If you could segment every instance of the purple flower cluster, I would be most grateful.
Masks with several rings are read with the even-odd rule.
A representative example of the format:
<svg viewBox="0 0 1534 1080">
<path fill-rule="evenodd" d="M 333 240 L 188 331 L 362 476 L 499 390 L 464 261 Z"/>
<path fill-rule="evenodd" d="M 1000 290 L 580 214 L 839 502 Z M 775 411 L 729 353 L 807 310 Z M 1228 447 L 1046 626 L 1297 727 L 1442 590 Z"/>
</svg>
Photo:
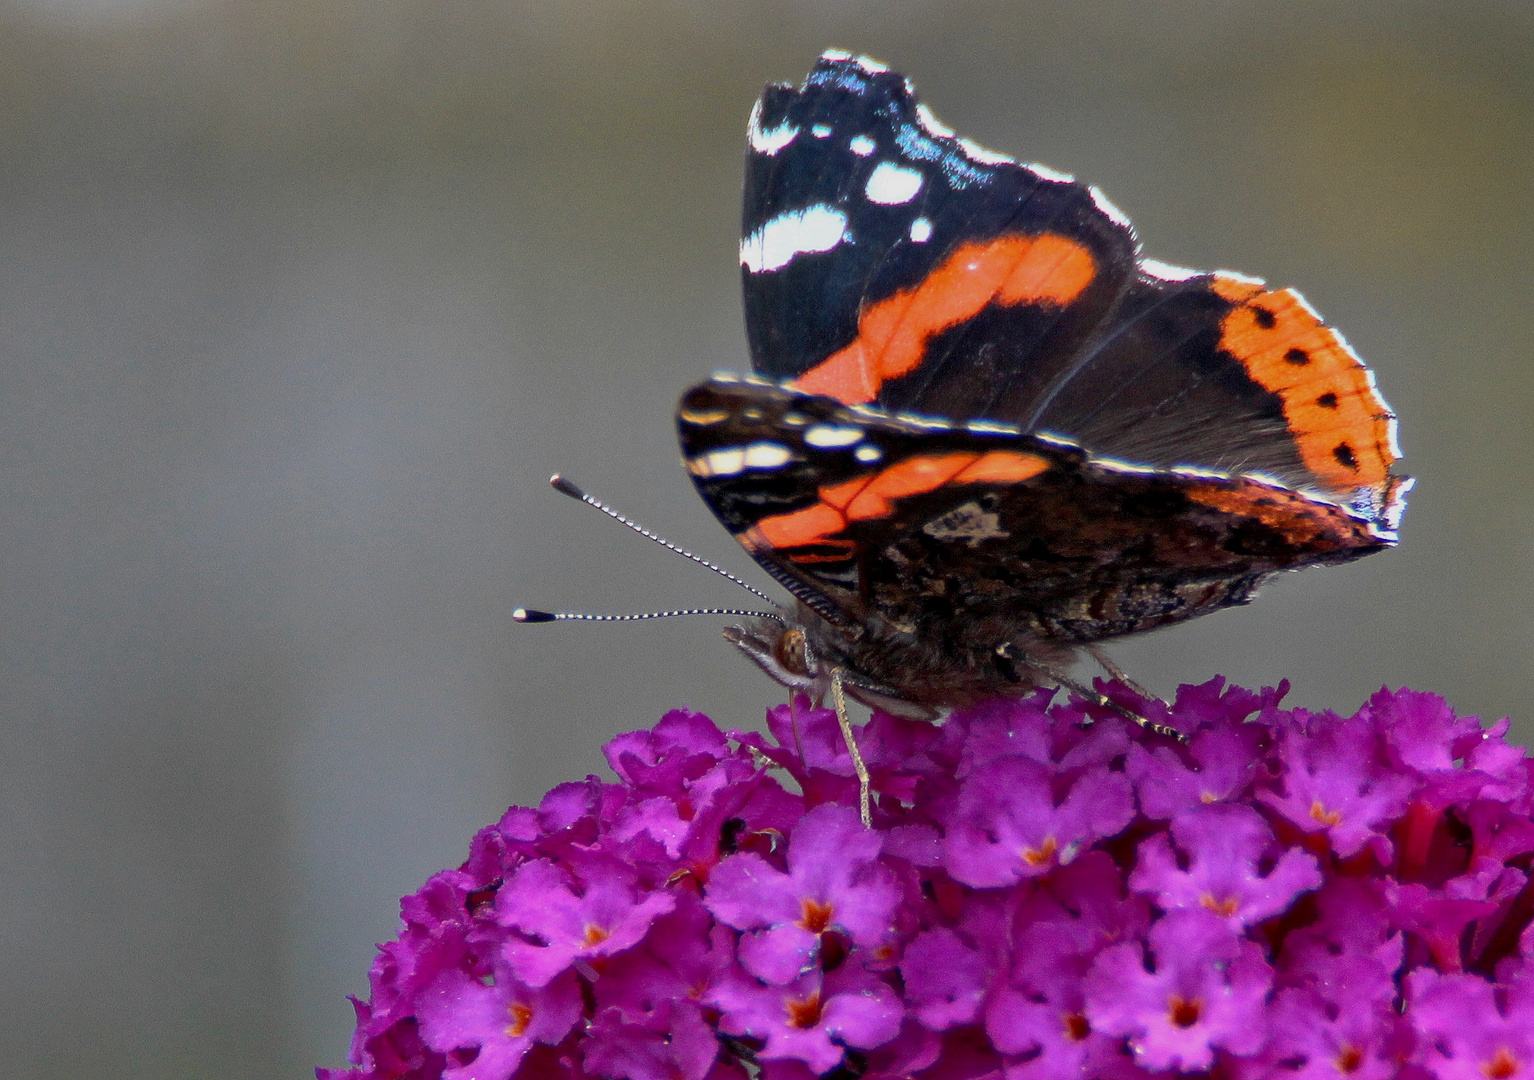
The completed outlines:
<svg viewBox="0 0 1534 1080">
<path fill-rule="evenodd" d="M 705 1080 L 1122 1078 L 1213 1071 L 1224 1077 L 1492 1080 L 1534 1075 L 1534 776 L 1523 751 L 1430 693 L 1380 691 L 1353 717 L 1279 708 L 1283 691 L 1246 692 L 1213 680 L 1162 706 L 1105 686 L 1124 706 L 1189 735 L 1185 744 L 1145 732 L 1108 708 L 1049 704 L 1050 693 L 963 710 L 938 726 L 878 714 L 858 734 L 875 790 L 874 829 L 859 822 L 857 784 L 833 714 L 800 701 L 769 713 L 770 735 L 720 730 L 704 716 L 679 711 L 606 747 L 618 783 L 592 778 L 553 789 L 537 809 L 515 808 L 474 838 L 469 859 L 403 900 L 400 937 L 382 946 L 371 973 L 371 1001 L 358 1003 L 351 1069 L 318 1071 L 321 1080 L 580 1080 Z"/>
</svg>

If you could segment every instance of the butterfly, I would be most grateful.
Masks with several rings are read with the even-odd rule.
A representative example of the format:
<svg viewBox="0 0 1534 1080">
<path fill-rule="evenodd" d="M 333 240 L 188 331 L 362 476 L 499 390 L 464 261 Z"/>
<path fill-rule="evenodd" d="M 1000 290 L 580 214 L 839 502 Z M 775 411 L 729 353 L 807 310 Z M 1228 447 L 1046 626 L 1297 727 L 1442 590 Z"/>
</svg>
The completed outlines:
<svg viewBox="0 0 1534 1080">
<path fill-rule="evenodd" d="M 936 120 L 903 77 L 869 58 L 827 51 L 799 87 L 768 85 L 749 118 L 741 260 L 752 375 L 719 375 L 686 391 L 676 414 L 684 463 L 707 506 L 794 601 L 726 631 L 736 646 L 785 686 L 921 715 L 1052 684 L 1076 688 L 1066 671 L 1082 649 L 1250 601 L 1263 582 L 1280 571 L 1344 563 L 1394 545 L 1410 481 L 1397 473 L 1396 421 L 1363 363 L 1297 292 L 1231 272 L 1197 272 L 1143 257 L 1130 222 L 1095 186 L 979 147 Z"/>
</svg>

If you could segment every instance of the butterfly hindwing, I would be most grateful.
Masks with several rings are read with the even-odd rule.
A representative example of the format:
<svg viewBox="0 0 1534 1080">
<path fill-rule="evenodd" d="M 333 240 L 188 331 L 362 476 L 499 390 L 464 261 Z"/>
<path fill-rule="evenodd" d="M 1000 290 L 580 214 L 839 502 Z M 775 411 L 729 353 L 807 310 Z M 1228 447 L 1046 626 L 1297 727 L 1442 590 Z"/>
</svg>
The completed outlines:
<svg viewBox="0 0 1534 1080">
<path fill-rule="evenodd" d="M 768 571 L 817 609 L 828 605 L 834 622 L 852 622 L 875 615 L 893 625 L 954 624 L 992 619 L 1056 640 L 1092 641 L 1185 618 L 1190 611 L 1244 602 L 1262 577 L 1290 566 L 1346 561 L 1386 544 L 1366 524 L 1337 506 L 1319 514 L 1310 500 L 1281 487 L 1248 480 L 1124 468 L 1071 445 L 983 422 L 948 424 L 857 408 L 759 382 L 716 379 L 689 390 L 678 413 L 683 454 L 700 494 L 732 533 Z"/>
</svg>

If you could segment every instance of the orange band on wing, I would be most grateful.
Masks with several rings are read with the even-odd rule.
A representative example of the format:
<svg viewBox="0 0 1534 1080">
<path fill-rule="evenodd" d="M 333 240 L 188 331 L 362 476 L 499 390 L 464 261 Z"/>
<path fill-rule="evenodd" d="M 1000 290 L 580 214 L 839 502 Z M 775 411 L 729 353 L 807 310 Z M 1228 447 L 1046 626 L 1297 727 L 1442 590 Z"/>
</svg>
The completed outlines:
<svg viewBox="0 0 1534 1080">
<path fill-rule="evenodd" d="M 1396 459 L 1392 432 L 1393 414 L 1375 389 L 1368 371 L 1339 334 L 1324 325 L 1300 296 L 1291 289 L 1268 291 L 1258 284 L 1218 273 L 1212 282 L 1215 293 L 1238 305 L 1222 319 L 1220 347 L 1241 361 L 1252 379 L 1281 398 L 1286 421 L 1306 466 L 1328 487 L 1338 491 L 1385 486 L 1390 466 Z"/>
<path fill-rule="evenodd" d="M 794 387 L 805 392 L 828 395 L 851 405 L 875 401 L 884 382 L 909 373 L 919 366 L 930 337 L 977 314 L 993 301 L 1006 305 L 1033 304 L 1066 305 L 1075 299 L 1094 279 L 1097 269 L 1090 251 L 1080 243 L 1058 234 L 1036 236 L 1005 235 L 987 242 L 962 244 L 919 284 L 871 305 L 860 314 L 858 338 L 797 379 Z"/>
<path fill-rule="evenodd" d="M 892 500 L 936 490 L 950 484 L 1023 482 L 1049 469 L 1050 461 L 1035 454 L 999 450 L 982 453 L 964 452 L 910 457 L 875 474 L 819 489 L 819 503 L 798 511 L 767 517 L 756 524 L 743 538 L 749 547 L 760 545 L 780 550 L 825 542 L 855 521 L 888 517 L 893 511 Z"/>
</svg>

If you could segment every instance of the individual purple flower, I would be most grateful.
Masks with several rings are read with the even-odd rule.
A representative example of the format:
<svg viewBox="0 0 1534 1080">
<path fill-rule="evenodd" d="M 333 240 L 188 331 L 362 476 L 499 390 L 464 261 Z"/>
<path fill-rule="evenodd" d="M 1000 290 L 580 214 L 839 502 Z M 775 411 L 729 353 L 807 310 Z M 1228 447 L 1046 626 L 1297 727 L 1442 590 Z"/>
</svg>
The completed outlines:
<svg viewBox="0 0 1534 1080">
<path fill-rule="evenodd" d="M 829 804 L 811 809 L 797 825 L 787 848 L 787 872 L 778 870 L 766 858 L 751 852 L 729 856 L 713 871 L 704 897 L 712 914 L 728 925 L 746 932 L 739 944 L 740 961 L 754 975 L 771 983 L 786 983 L 799 978 L 817 960 L 823 935 L 832 932 L 844 933 L 852 944 L 869 950 L 878 948 L 893 932 L 892 916 L 900 894 L 890 869 L 878 862 L 881 841 L 877 833 L 862 826 L 857 810 Z"/>
<path fill-rule="evenodd" d="M 956 880 L 977 888 L 1001 886 L 1044 874 L 1076 857 L 1088 844 L 1123 829 L 1135 814 L 1130 784 L 1123 774 L 1101 766 L 1087 769 L 1073 778 L 1059 776 L 1054 769 L 1025 757 L 1009 755 L 979 766 L 964 780 L 952 807 L 939 820 L 946 830 L 945 865 Z"/>
<path fill-rule="evenodd" d="M 1081 920 L 1061 919 L 1032 923 L 1019 932 L 1016 951 L 1017 962 L 1009 978 L 992 991 L 985 1011 L 985 1029 L 993 1045 L 1005 1056 L 1007 1076 L 1012 1080 L 1073 1076 L 1102 1076 L 1129 1060 L 1121 1040 L 1094 1029 L 1087 1015 L 1083 980 L 1099 944 L 1093 931 Z"/>
<path fill-rule="evenodd" d="M 736 935 L 714 920 L 696 896 L 685 892 L 678 896 L 675 910 L 658 918 L 642 944 L 609 958 L 592 988 L 596 1008 L 615 1011 L 626 1022 L 645 1025 L 662 1032 L 667 1028 L 670 1005 L 681 1000 L 700 1001 L 722 973 L 733 964 Z"/>
<path fill-rule="evenodd" d="M 1377 730 L 1362 716 L 1346 719 L 1328 715 L 1315 718 L 1306 730 L 1297 725 L 1280 728 L 1280 755 L 1286 766 L 1279 790 L 1263 789 L 1257 797 L 1303 832 L 1324 834 L 1339 857 L 1350 857 L 1371 841 L 1383 862 L 1390 847 L 1385 834 L 1387 825 L 1402 815 L 1416 779 L 1391 770 L 1383 761 Z"/>
<path fill-rule="evenodd" d="M 1441 1080 L 1512 1080 L 1534 1076 L 1534 986 L 1521 979 L 1500 990 L 1484 978 L 1471 975 L 1441 975 L 1429 969 L 1419 969 L 1408 976 L 1408 1019 L 1420 1040 L 1423 1062 Z"/>
<path fill-rule="evenodd" d="M 1223 919 L 1203 909 L 1172 911 L 1151 927 L 1148 954 L 1137 942 L 1112 946 L 1099 955 L 1085 981 L 1087 1017 L 1093 1029 L 1127 1037 L 1138 1061 L 1152 1069 L 1204 1070 L 1212 1063 L 1216 1047 L 1238 1055 L 1260 1051 L 1267 1037 L 1264 1009 L 1273 974 L 1257 944 L 1235 935 Z"/>
<path fill-rule="evenodd" d="M 1267 1017 L 1269 1036 L 1257 1075 L 1279 1075 L 1296 1080 L 1388 1080 L 1399 1075 L 1402 1052 L 1410 1048 L 1409 1032 L 1403 1032 L 1394 1010 L 1365 998 L 1347 998 L 1334 1002 L 1313 989 L 1287 988 L 1279 991 Z"/>
<path fill-rule="evenodd" d="M 1323 880 L 1315 858 L 1296 848 L 1285 849 L 1265 870 L 1260 865 L 1270 859 L 1276 846 L 1271 829 L 1256 810 L 1242 805 L 1208 805 L 1183 810 L 1172 822 L 1170 835 L 1157 832 L 1141 844 L 1137 865 L 1130 879 L 1131 888 L 1152 895 L 1159 906 L 1167 910 L 1202 907 L 1226 921 L 1236 931 L 1259 922 L 1286 910 L 1299 893 L 1319 886 Z M 1184 870 L 1172 842 L 1188 864 Z"/>
<path fill-rule="evenodd" d="M 1186 746 L 1135 744 L 1130 748 L 1125 772 L 1134 784 L 1142 812 L 1149 818 L 1164 820 L 1189 807 L 1223 801 L 1242 795 L 1248 788 L 1257 769 L 1259 744 L 1266 732 L 1257 724 L 1221 723 L 1194 734 Z"/>
<path fill-rule="evenodd" d="M 993 1045 L 1005 1055 L 1007 1076 L 1013 1080 L 1083 1075 L 1116 1077 L 1132 1067 L 1123 1039 L 1094 1030 L 1086 1014 L 1084 979 L 1097 955 L 1113 943 L 1142 940 L 1150 923 L 1150 910 L 1142 897 L 1124 895 L 1123 875 L 1105 852 L 1093 851 L 1034 886 L 1017 904 L 1009 953 L 1003 968 L 1006 978 L 993 980 L 985 1010 L 985 1029 Z"/>
<path fill-rule="evenodd" d="M 1465 748 L 1459 744 L 1467 738 L 1473 739 L 1481 735 L 1481 724 L 1475 717 L 1459 717 L 1443 698 L 1435 694 L 1419 692 L 1404 688 L 1396 693 L 1383 688 L 1371 697 L 1359 714 L 1361 719 L 1371 721 L 1380 734 L 1385 751 L 1399 766 L 1422 773 L 1454 771 L 1456 759 L 1464 756 Z"/>
<path fill-rule="evenodd" d="M 573 972 L 566 972 L 538 989 L 518 981 L 507 966 L 497 964 L 489 984 L 458 968 L 444 970 L 422 990 L 416 1007 L 424 1044 L 443 1054 L 451 1064 L 442 1073 L 444 1080 L 508 1080 L 535 1043 L 554 1044 L 561 1041 L 581 1016 L 581 993 Z"/>
<path fill-rule="evenodd" d="M 578 877 L 550 861 L 538 860 L 523 864 L 496 897 L 495 918 L 506 927 L 521 931 L 524 936 L 508 938 L 501 949 L 517 976 L 532 986 L 543 986 L 577 960 L 611 955 L 632 947 L 643 938 L 656 918 L 672 909 L 676 898 L 664 889 L 641 894 L 631 870 L 610 860 L 582 860 Z"/>
<path fill-rule="evenodd" d="M 1399 991 L 1396 979 L 1404 959 L 1405 940 L 1398 925 L 1399 917 L 1391 905 L 1392 888 L 1388 883 L 1367 879 L 1340 877 L 1330 881 L 1310 897 L 1309 923 L 1288 931 L 1278 956 L 1278 984 L 1312 990 L 1332 1007 L 1368 1007 L 1392 1011 Z"/>
<path fill-rule="evenodd" d="M 727 971 L 706 999 L 721 1011 L 720 1030 L 732 1035 L 749 1037 L 764 1043 L 759 1055 L 763 1060 L 790 1059 L 802 1062 L 818 1075 L 828 1071 L 842 1061 L 845 1047 L 868 1050 L 893 1040 L 900 1032 L 903 1013 L 899 999 L 888 985 L 856 964 L 848 963 L 827 974 L 814 970 L 784 985 L 765 985 L 742 970 Z"/>
</svg>

